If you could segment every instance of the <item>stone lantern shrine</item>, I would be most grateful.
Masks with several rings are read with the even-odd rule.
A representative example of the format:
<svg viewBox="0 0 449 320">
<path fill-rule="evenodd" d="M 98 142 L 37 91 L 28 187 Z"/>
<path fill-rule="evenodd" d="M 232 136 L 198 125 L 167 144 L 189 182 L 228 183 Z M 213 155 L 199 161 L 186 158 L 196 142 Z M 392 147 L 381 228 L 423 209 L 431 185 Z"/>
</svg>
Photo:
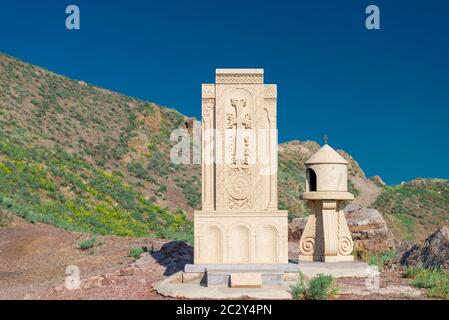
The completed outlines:
<svg viewBox="0 0 449 320">
<path fill-rule="evenodd" d="M 300 241 L 300 261 L 318 261 L 329 262 L 352 261 L 353 242 L 344 214 L 343 209 L 344 201 L 353 200 L 354 196 L 347 191 L 347 170 L 348 162 L 331 147 L 326 144 L 305 163 L 306 167 L 306 192 L 301 195 L 301 199 L 306 200 L 311 210 L 311 214 L 309 217 Z"/>
</svg>

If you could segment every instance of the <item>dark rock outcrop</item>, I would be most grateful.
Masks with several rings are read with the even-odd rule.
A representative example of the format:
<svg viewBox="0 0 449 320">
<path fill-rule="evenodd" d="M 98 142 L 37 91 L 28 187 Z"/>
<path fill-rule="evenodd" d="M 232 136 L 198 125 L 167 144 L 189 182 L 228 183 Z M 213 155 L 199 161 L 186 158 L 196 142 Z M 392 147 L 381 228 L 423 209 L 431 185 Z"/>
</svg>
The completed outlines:
<svg viewBox="0 0 449 320">
<path fill-rule="evenodd" d="M 428 237 L 424 242 L 414 245 L 402 255 L 400 263 L 405 266 L 412 266 L 421 265 L 426 268 L 440 268 L 449 269 L 449 227 L 444 226 Z"/>
</svg>

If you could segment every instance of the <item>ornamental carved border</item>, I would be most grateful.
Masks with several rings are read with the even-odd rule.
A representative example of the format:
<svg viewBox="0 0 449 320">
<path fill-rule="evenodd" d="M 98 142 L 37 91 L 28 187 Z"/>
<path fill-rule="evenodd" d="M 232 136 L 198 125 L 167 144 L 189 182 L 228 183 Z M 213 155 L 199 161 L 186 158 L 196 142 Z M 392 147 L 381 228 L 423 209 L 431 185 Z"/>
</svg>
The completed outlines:
<svg viewBox="0 0 449 320">
<path fill-rule="evenodd" d="M 219 84 L 262 84 L 264 78 L 263 74 L 239 74 L 235 73 L 237 74 L 217 74 L 216 77 L 216 83 Z"/>
</svg>

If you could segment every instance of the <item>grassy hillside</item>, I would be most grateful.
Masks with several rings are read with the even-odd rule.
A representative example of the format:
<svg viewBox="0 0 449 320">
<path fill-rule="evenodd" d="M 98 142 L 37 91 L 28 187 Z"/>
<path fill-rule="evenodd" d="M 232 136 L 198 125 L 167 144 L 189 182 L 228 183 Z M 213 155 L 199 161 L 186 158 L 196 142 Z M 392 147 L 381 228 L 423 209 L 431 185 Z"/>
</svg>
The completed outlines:
<svg viewBox="0 0 449 320">
<path fill-rule="evenodd" d="M 440 179 L 418 179 L 395 186 L 385 187 L 383 191 L 374 204 L 374 207 L 383 213 L 391 230 L 397 238 L 406 239 L 424 239 L 431 233 L 440 226 L 449 224 L 449 181 Z"/>
<path fill-rule="evenodd" d="M 193 181 L 188 196 L 198 203 L 199 195 L 199 178 L 171 164 L 168 160 L 170 147 L 169 136 L 172 130 L 184 124 L 187 119 L 176 111 L 134 99 L 66 78 L 0 54 L 0 208 L 20 215 L 28 219 L 50 223 L 69 229 L 123 235 L 153 235 L 186 239 L 191 237 L 191 223 L 180 210 L 190 207 L 181 188 L 172 179 L 187 177 Z M 171 192 L 168 198 L 168 184 Z"/>
</svg>

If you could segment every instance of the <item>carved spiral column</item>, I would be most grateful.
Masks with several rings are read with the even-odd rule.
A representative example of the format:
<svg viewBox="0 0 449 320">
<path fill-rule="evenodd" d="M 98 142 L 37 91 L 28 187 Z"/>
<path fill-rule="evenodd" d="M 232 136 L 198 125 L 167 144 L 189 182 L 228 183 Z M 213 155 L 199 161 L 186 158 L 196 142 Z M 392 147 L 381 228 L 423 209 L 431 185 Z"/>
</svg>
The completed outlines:
<svg viewBox="0 0 449 320">
<path fill-rule="evenodd" d="M 304 260 L 313 260 L 313 257 L 317 255 L 317 243 L 316 239 L 317 233 L 317 221 L 316 217 L 317 211 L 317 203 L 313 202 L 308 202 L 312 212 L 308 219 L 304 230 L 299 243 L 300 255 Z"/>
<path fill-rule="evenodd" d="M 353 248 L 354 246 L 351 234 L 347 224 L 347 222 L 343 211 L 339 211 L 338 214 L 338 226 L 339 224 L 338 233 L 339 240 L 338 245 L 338 253 L 343 256 L 348 256 L 352 254 Z"/>
</svg>

